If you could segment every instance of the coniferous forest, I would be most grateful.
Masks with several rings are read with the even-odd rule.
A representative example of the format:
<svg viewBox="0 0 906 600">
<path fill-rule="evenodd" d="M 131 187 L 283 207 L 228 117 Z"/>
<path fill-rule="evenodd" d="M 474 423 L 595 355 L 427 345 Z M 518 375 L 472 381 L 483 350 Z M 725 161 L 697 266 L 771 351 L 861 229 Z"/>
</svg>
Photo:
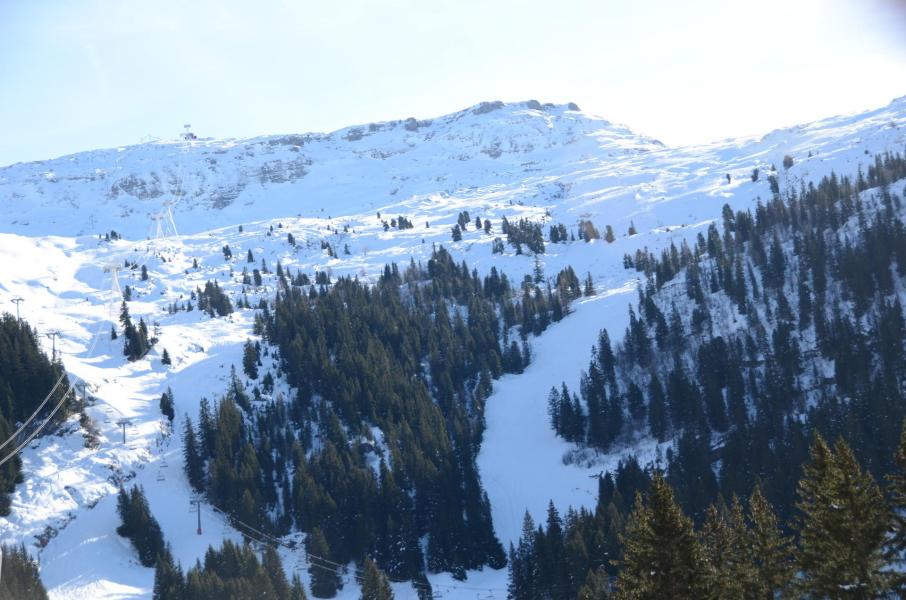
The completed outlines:
<svg viewBox="0 0 906 600">
<path fill-rule="evenodd" d="M 624 262 L 644 275 L 637 307 L 631 307 L 625 340 L 614 349 L 607 331 L 602 331 L 577 395 L 562 384 L 550 391 L 549 404 L 552 424 L 562 437 L 606 451 L 639 430 L 661 441 L 675 440 L 665 457 L 667 475 L 683 507 L 699 521 L 716 495 L 746 494 L 758 482 L 785 517 L 793 505 L 799 465 L 806 459 L 811 431 L 821 431 L 829 439 L 846 438 L 875 476 L 889 472 L 903 417 L 904 329 L 902 306 L 897 292 L 906 274 L 906 228 L 901 220 L 902 200 L 890 192 L 889 183 L 906 176 L 906 162 L 900 154 L 878 157 L 871 170 L 852 179 L 834 175 L 756 206 L 755 214 L 724 209 L 722 222 L 699 236 L 695 246 L 670 247 L 658 258 L 643 250 Z"/>
<path fill-rule="evenodd" d="M 864 590 L 897 587 L 892 576 L 870 572 L 870 567 L 890 571 L 899 555 L 901 485 L 899 435 L 903 423 L 904 323 L 899 295 L 906 272 L 906 231 L 902 219 L 902 198 L 890 192 L 890 184 L 906 176 L 906 161 L 901 154 L 885 154 L 853 178 L 830 176 L 782 195 L 777 185 L 772 199 L 758 203 L 754 213 L 724 209 L 720 224 L 712 224 L 693 247 L 672 245 L 658 257 L 645 250 L 624 257 L 624 265 L 645 276 L 623 342 L 614 346 L 602 330 L 576 394 L 563 383 L 551 389 L 548 402 L 552 426 L 566 440 L 607 452 L 642 432 L 668 444 L 657 465 L 657 485 L 631 460 L 603 478 L 596 513 L 569 512 L 564 529 L 553 506 L 546 528 L 527 523 L 520 546 L 510 558 L 513 595 L 557 578 L 557 598 L 579 593 L 588 566 L 587 597 L 597 597 L 595 589 L 615 589 L 623 597 L 659 597 L 627 589 L 645 590 L 650 582 L 631 579 L 627 569 L 635 551 L 632 536 L 651 534 L 638 522 L 657 505 L 670 505 L 677 523 L 687 521 L 675 534 L 689 543 L 695 526 L 700 540 L 678 552 L 690 560 L 703 551 L 705 563 L 725 555 L 714 535 L 728 527 L 740 536 L 767 507 L 785 535 L 786 559 L 800 561 L 774 589 L 815 597 L 876 597 L 882 592 Z M 824 546 L 842 525 L 832 520 L 805 526 L 836 485 L 854 485 L 845 498 L 865 494 L 855 518 L 872 531 L 846 532 L 853 539 L 866 534 L 875 555 L 857 557 L 863 571 L 853 575 L 854 557 L 843 547 Z M 574 555 L 564 561 L 577 567 L 573 573 L 524 575 L 518 559 L 537 541 L 543 555 L 550 531 L 566 553 L 570 542 L 598 558 L 589 562 Z M 853 585 L 862 591 L 840 596 L 814 582 L 793 581 L 792 571 L 807 579 L 823 560 L 840 578 L 833 585 Z M 635 495 L 647 487 L 652 507 L 632 502 Z M 686 597 L 708 597 L 707 588 L 688 589 Z M 708 586 L 701 573 L 688 581 Z M 888 489 L 874 483 L 892 476 Z M 839 564 L 832 561 L 830 552 L 842 552 Z M 823 439 L 841 440 L 832 450 Z M 604 581 L 619 575 L 615 588 Z M 747 514 L 738 498 L 748 498 Z"/>
<path fill-rule="evenodd" d="M 608 598 L 634 600 L 719 598 L 726 599 L 767 598 L 870 598 L 901 597 L 906 591 L 906 578 L 901 567 L 906 538 L 903 513 L 906 507 L 906 427 L 895 452 L 896 469 L 881 484 L 859 464 L 851 447 L 841 439 L 831 446 L 818 432 L 814 435 L 796 489 L 795 517 L 783 522 L 757 485 L 742 501 L 736 494 L 727 501 L 721 496 L 705 510 L 704 518 L 698 523 L 684 512 L 662 471 L 646 474 L 632 461 L 620 465 L 615 475 L 601 477 L 596 511 L 569 509 L 564 519 L 551 504 L 545 523 L 536 525 L 527 513 L 518 547 L 510 547 L 509 597 L 518 600 L 536 598 L 598 600 Z"/>
<path fill-rule="evenodd" d="M 527 340 L 564 316 L 568 302 L 579 294 L 578 280 L 572 270 L 558 278 L 560 286 L 543 288 L 528 279 L 519 289 L 494 269 L 483 279 L 439 247 L 425 266 L 411 262 L 402 273 L 396 264 L 387 265 L 377 285 L 369 286 L 348 278 L 312 284 L 309 278 L 282 269 L 276 300 L 257 315 L 256 331 L 264 340 L 263 350 L 246 344 L 244 374 L 266 386 L 272 378 L 256 369 L 260 352 L 272 352 L 280 371 L 295 391 L 287 401 L 258 401 L 257 385 L 250 395 L 235 371 L 226 394 L 214 403 L 203 401 L 200 413 L 184 430 L 186 472 L 192 485 L 222 510 L 255 527 L 281 535 L 295 528 L 308 533 L 317 555 L 343 564 L 369 556 L 393 579 L 413 579 L 426 570 L 459 573 L 486 565 L 499 569 L 505 565 L 505 552 L 493 532 L 489 504 L 474 463 L 484 429 L 483 410 L 494 380 L 504 373 L 519 373 L 532 358 Z M 324 595 L 331 595 L 337 583 L 327 585 Z"/>
<path fill-rule="evenodd" d="M 246 344 L 242 369 L 250 380 L 272 387 L 271 373 L 258 374 L 263 351 L 295 391 L 286 401 L 262 401 L 258 383 L 251 392 L 235 373 L 223 398 L 203 404 L 195 426 L 190 419 L 184 431 L 187 475 L 195 488 L 236 519 L 279 535 L 298 528 L 308 534 L 309 553 L 343 564 L 370 558 L 393 579 L 408 580 L 430 571 L 509 566 L 513 598 L 706 597 L 733 584 L 739 598 L 819 589 L 818 553 L 837 551 L 826 538 L 839 524 L 822 521 L 823 484 L 834 485 L 876 529 L 846 534 L 865 535 L 869 556 L 842 556 L 832 573 L 867 589 L 894 589 L 890 537 L 899 523 L 889 499 L 905 492 L 875 482 L 895 471 L 901 422 L 906 328 L 898 295 L 906 265 L 906 237 L 900 199 L 888 186 L 906 174 L 903 156 L 887 154 L 853 178 L 831 175 L 818 182 L 758 202 L 754 211 L 733 212 L 730 208 L 690 245 L 672 246 L 658 257 L 644 249 L 624 258 L 624 266 L 641 274 L 644 281 L 622 342 L 614 345 L 603 330 L 576 393 L 564 383 L 551 389 L 548 402 L 552 427 L 567 440 L 605 453 L 643 433 L 668 444 L 655 466 L 629 459 L 601 478 L 596 511 L 569 509 L 563 519 L 552 504 L 545 524 L 536 527 L 527 515 L 521 543 L 506 556 L 493 532 L 488 501 L 474 466 L 482 435 L 484 403 L 497 376 L 520 372 L 532 357 L 527 339 L 563 317 L 584 286 L 570 267 L 545 286 L 543 272 L 515 287 L 496 269 L 483 279 L 440 247 L 427 264 L 387 265 L 377 285 L 281 272 L 275 302 L 262 305 L 255 324 L 264 344 Z M 341 583 L 339 577 L 312 574 L 320 597 L 331 597 Z M 671 567 L 651 582 L 652 560 Z M 862 561 L 857 575 L 843 569 L 848 560 Z M 758 543 L 770 548 L 771 556 L 754 556 Z M 584 294 L 595 293 L 589 278 Z M 823 439 L 844 440 L 831 447 Z"/>
<path fill-rule="evenodd" d="M 0 598 L 15 600 L 23 599 L 34 600 L 45 600 L 49 597 L 41 581 L 37 562 L 30 557 L 23 546 L 16 546 L 1 545 L 0 550 L 2 554 L 2 567 L 0 567 Z"/>
</svg>

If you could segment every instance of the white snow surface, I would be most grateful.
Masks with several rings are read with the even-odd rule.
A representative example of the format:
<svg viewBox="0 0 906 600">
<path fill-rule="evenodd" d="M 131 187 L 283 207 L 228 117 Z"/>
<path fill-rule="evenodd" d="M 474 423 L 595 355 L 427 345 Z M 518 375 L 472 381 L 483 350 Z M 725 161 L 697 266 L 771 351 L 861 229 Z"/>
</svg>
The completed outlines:
<svg viewBox="0 0 906 600">
<path fill-rule="evenodd" d="M 115 534 L 117 481 L 142 484 L 166 538 L 184 569 L 196 563 L 208 546 L 241 536 L 206 504 L 202 511 L 203 535 L 197 535 L 190 490 L 182 470 L 181 432 L 185 413 L 196 417 L 199 399 L 223 393 L 232 364 L 241 364 L 241 346 L 252 334 L 253 310 L 237 310 L 231 317 L 212 319 L 197 311 L 167 314 L 168 304 L 185 301 L 194 288 L 213 278 L 237 299 L 247 250 L 273 270 L 276 262 L 311 274 L 320 269 L 374 280 L 386 262 L 426 261 L 434 245 L 442 245 L 485 275 L 493 265 L 517 282 L 535 267 L 531 255 L 491 254 L 502 216 L 574 225 L 583 217 L 602 230 L 612 224 L 616 242 L 550 244 L 540 258 L 548 278 L 570 264 L 581 277 L 590 272 L 599 295 L 574 302 L 572 314 L 531 341 L 534 360 L 524 373 L 498 379 L 486 406 L 487 429 L 477 464 L 491 501 L 495 530 L 504 546 L 517 542 L 524 510 L 541 520 L 551 499 L 560 508 L 595 505 L 598 474 L 633 452 L 645 463 L 654 459 L 657 445 L 650 439 L 625 440 L 619 451 L 567 466 L 562 458 L 575 447 L 554 436 L 546 412 L 547 392 L 563 380 L 574 390 L 602 326 L 618 341 L 628 323 L 627 304 L 636 301 L 636 272 L 623 269 L 622 256 L 644 246 L 654 251 L 703 231 L 727 203 L 739 211 L 771 196 L 767 179 L 774 163 L 782 189 L 817 180 L 826 173 L 854 174 L 882 151 L 903 151 L 906 144 L 906 96 L 881 109 L 776 131 L 760 138 L 728 140 L 697 147 L 671 148 L 569 106 L 485 103 L 445 117 L 365 125 L 324 134 L 156 142 L 0 168 L 0 295 L 4 309 L 14 313 L 11 297 L 22 296 L 21 315 L 42 332 L 58 329 L 57 348 L 69 373 L 87 383 L 95 402 L 86 410 L 99 430 L 99 446 L 87 449 L 76 414 L 55 432 L 37 439 L 23 451 L 23 482 L 15 489 L 12 515 L 0 519 L 0 541 L 23 543 L 40 562 L 42 577 L 53 599 L 150 598 L 154 571 L 140 566 L 129 542 Z M 160 340 L 147 358 L 130 364 L 122 355 L 122 340 L 110 341 L 109 331 L 118 314 L 119 299 L 103 266 L 127 260 L 147 265 L 150 280 L 141 282 L 138 270 L 121 270 L 119 284 L 133 286 L 132 316 L 155 324 Z M 484 569 L 459 582 L 444 574 L 429 576 L 443 598 L 505 597 L 506 570 Z M 450 230 L 460 210 L 493 222 L 493 235 L 467 228 L 461 242 L 451 243 Z M 172 436 L 159 411 L 158 399 L 167 386 L 174 391 L 177 415 Z M 402 214 L 414 223 L 414 229 L 384 231 L 377 210 L 385 221 Z M 273 294 L 273 276 L 266 276 L 264 288 L 248 291 L 252 304 Z M 302 565 L 302 551 L 282 551 L 288 571 Z M 173 222 L 162 218 L 160 239 L 152 215 L 166 213 L 165 201 L 172 201 Z M 395 584 L 397 598 L 416 597 L 409 584 Z M 115 229 L 125 239 L 103 243 L 97 235 Z M 358 598 L 358 587 L 350 580 L 338 597 Z M 171 368 L 162 367 L 159 354 L 166 347 L 173 359 Z M 339 257 L 330 259 L 319 242 L 329 240 Z M 125 445 L 117 420 L 128 417 Z M 221 249 L 229 243 L 233 260 L 225 262 Z M 781 165 L 787 153 L 796 163 L 787 171 Z M 756 183 L 749 177 L 756 166 L 762 175 Z M 274 394 L 290 392 L 281 383 Z M 626 235 L 631 222 L 639 233 Z"/>
</svg>

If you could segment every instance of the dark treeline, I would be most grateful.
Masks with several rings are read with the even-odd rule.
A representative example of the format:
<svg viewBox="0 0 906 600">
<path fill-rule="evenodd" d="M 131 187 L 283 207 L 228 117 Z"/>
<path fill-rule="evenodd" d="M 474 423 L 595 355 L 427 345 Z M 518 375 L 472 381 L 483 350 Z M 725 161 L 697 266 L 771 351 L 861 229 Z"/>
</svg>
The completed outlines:
<svg viewBox="0 0 906 600">
<path fill-rule="evenodd" d="M 579 295 L 579 282 L 572 270 L 562 272 L 557 286 L 542 290 L 529 279 L 518 292 L 495 268 L 484 279 L 439 248 L 425 266 L 412 262 L 403 273 L 395 264 L 386 266 L 376 286 L 343 277 L 331 284 L 295 285 L 307 279 L 287 272 L 279 280 L 275 304 L 264 306 L 256 318 L 256 331 L 263 339 L 260 349 L 250 345 L 245 373 L 260 376 L 250 394 L 235 373 L 224 397 L 215 406 L 203 400 L 196 428 L 190 420 L 184 430 L 188 480 L 216 505 L 245 523 L 278 534 L 301 529 L 319 546 L 315 555 L 343 564 L 369 556 L 396 581 L 418 578 L 425 571 L 450 571 L 462 578 L 466 569 L 505 565 L 505 554 L 492 529 L 489 504 L 474 463 L 484 428 L 484 406 L 494 380 L 505 373 L 521 372 L 531 358 L 526 339 L 563 316 L 569 299 Z M 259 401 L 259 386 L 273 385 L 270 370 L 261 377 L 256 366 L 262 355 L 276 356 L 279 372 L 296 391 L 289 400 Z"/>
<path fill-rule="evenodd" d="M 537 254 L 545 253 L 544 237 L 541 224 L 533 222 L 527 219 L 521 218 L 518 221 L 512 222 L 503 217 L 501 223 L 501 232 L 507 236 L 507 242 L 515 248 L 516 254 L 522 254 L 522 247 L 524 246 L 531 252 Z"/>
<path fill-rule="evenodd" d="M 20 423 L 24 422 L 39 407 L 63 373 L 61 365 L 52 362 L 43 352 L 37 341 L 37 332 L 24 321 L 19 321 L 7 313 L 0 316 L 0 443 L 7 442 Z M 21 462 L 17 455 L 0 467 L 0 515 L 8 515 L 10 511 L 10 496 L 16 484 L 21 481 Z M 46 416 L 63 397 L 70 386 L 65 374 L 54 394 L 45 406 L 44 413 L 39 415 L 23 433 L 34 431 L 33 427 L 40 425 Z M 6 445 L 0 452 L 0 458 L 7 457 L 21 439 L 17 438 Z M 58 421 L 66 417 L 67 411 L 65 405 L 54 417 Z"/>
<path fill-rule="evenodd" d="M 37 562 L 31 558 L 23 546 L 4 545 L 0 545 L 0 552 L 2 552 L 2 568 L 0 568 L 0 599 L 17 600 L 47 600 L 47 593 L 41 581 Z"/>
<path fill-rule="evenodd" d="M 164 550 L 164 541 L 162 532 L 158 522 L 152 514 L 143 487 L 134 485 L 128 492 L 121 486 L 117 498 L 117 512 L 121 519 L 121 523 L 116 530 L 119 535 L 130 540 L 138 554 L 140 563 L 144 566 L 150 567 L 155 565 L 160 555 Z"/>
<path fill-rule="evenodd" d="M 551 505 L 545 524 L 536 527 L 527 514 L 518 547 L 510 549 L 509 597 L 516 600 L 604 600 L 640 600 L 720 598 L 726 600 L 793 598 L 867 599 L 906 595 L 906 576 L 902 569 L 902 555 L 906 544 L 906 428 L 894 458 L 898 469 L 889 476 L 886 492 L 858 462 L 851 448 L 840 439 L 832 449 L 818 433 L 814 437 L 797 488 L 795 517 L 783 524 L 757 486 L 744 502 L 734 495 L 727 504 L 722 497 L 709 506 L 699 527 L 683 512 L 669 483 L 658 470 L 649 476 L 630 463 L 620 465 L 615 479 L 609 474 L 601 479 L 598 504 L 594 513 L 569 511 L 564 521 Z M 626 517 L 624 490 L 635 493 L 635 503 Z"/>
<path fill-rule="evenodd" d="M 621 558 L 621 537 L 635 497 L 639 493 L 647 490 L 650 484 L 650 474 L 639 466 L 635 459 L 631 458 L 620 463 L 614 473 L 607 472 L 599 479 L 598 500 L 594 511 L 569 509 L 563 518 L 551 503 L 545 523 L 536 525 L 528 513 L 524 517 L 521 537 L 518 546 L 509 548 L 509 597 L 520 600 L 576 598 L 590 571 L 605 583 L 618 572 L 615 561 Z"/>
<path fill-rule="evenodd" d="M 220 317 L 228 315 L 233 312 L 233 307 L 229 298 L 216 281 L 207 281 L 203 289 L 199 287 L 192 296 L 197 298 L 198 308 L 207 313 L 212 317 L 216 316 Z M 260 285 L 260 273 L 256 277 L 256 285 Z"/>
<path fill-rule="evenodd" d="M 249 544 L 238 545 L 226 539 L 220 549 L 208 548 L 204 558 L 186 572 L 175 562 L 168 547 L 162 552 L 156 566 L 153 593 L 153 600 L 247 600 L 251 598 L 290 600 L 303 600 L 307 598 L 304 587 L 297 575 L 289 581 L 276 551 L 271 546 L 266 546 L 260 559 Z"/>
<path fill-rule="evenodd" d="M 673 444 L 666 454 L 666 472 L 682 507 L 699 523 L 716 496 L 746 495 L 758 482 L 783 519 L 789 519 L 795 499 L 795 488 L 813 431 L 846 438 L 875 476 L 890 472 L 900 424 L 906 412 L 903 399 L 906 370 L 904 318 L 898 292 L 906 281 L 906 236 L 900 197 L 891 191 L 890 183 L 906 176 L 906 161 L 900 153 L 878 156 L 867 174 L 851 179 L 833 174 L 781 198 L 779 192 L 767 203 L 758 202 L 754 212 L 724 209 L 722 223 L 699 235 L 695 246 L 672 246 L 658 258 L 644 250 L 624 261 L 647 275 L 623 342 L 615 350 L 603 331 L 576 395 L 562 385 L 550 393 L 551 421 L 563 437 L 604 450 L 641 430 Z"/>
</svg>

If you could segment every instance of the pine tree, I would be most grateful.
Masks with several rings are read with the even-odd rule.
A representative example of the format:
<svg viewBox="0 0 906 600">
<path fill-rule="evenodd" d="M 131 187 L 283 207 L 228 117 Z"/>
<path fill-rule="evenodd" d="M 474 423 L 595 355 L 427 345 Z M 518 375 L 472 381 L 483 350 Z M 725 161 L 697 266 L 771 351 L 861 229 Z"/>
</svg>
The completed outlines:
<svg viewBox="0 0 906 600">
<path fill-rule="evenodd" d="M 305 588 L 301 580 L 297 574 L 293 574 L 292 582 L 292 586 L 290 594 L 289 600 L 307 600 L 307 596 L 305 590 Z"/>
<path fill-rule="evenodd" d="M 536 254 L 534 258 L 533 277 L 533 281 L 537 284 L 541 284 L 544 280 L 544 271 L 543 266 L 540 261 L 539 256 Z"/>
<path fill-rule="evenodd" d="M 535 538 L 535 524 L 530 514 L 527 510 L 523 519 L 522 533 L 519 541 L 518 548 L 514 548 L 511 543 L 509 551 L 509 562 L 510 566 L 508 588 L 509 598 L 516 600 L 531 600 L 536 597 L 535 593 L 536 589 L 535 575 L 537 571 L 534 542 Z"/>
<path fill-rule="evenodd" d="M 389 581 L 385 575 L 370 558 L 366 558 L 364 565 L 364 573 L 362 577 L 362 583 L 360 600 L 393 600 L 394 596 Z"/>
<path fill-rule="evenodd" d="M 583 292 L 584 296 L 588 297 L 596 295 L 596 292 L 591 274 L 590 275 L 590 271 L 587 275 L 584 286 L 584 290 Z"/>
<path fill-rule="evenodd" d="M 14 600 L 47 600 L 48 596 L 41 580 L 37 562 L 30 557 L 24 546 L 12 546 L 4 544 L 0 546 L 2 556 L 2 568 L 0 568 L 0 598 Z"/>
<path fill-rule="evenodd" d="M 166 348 L 164 348 L 162 352 L 161 361 L 162 364 L 168 366 L 172 364 L 171 358 Z"/>
<path fill-rule="evenodd" d="M 166 391 L 161 396 L 159 406 L 163 415 L 165 415 L 168 419 L 171 424 L 175 416 L 173 397 L 171 389 L 168 387 Z"/>
<path fill-rule="evenodd" d="M 117 511 L 121 519 L 121 525 L 117 527 L 117 532 L 120 536 L 129 538 L 138 553 L 140 563 L 147 567 L 155 566 L 157 559 L 165 550 L 162 532 L 156 519 L 152 515 L 143 488 L 135 485 L 128 493 L 121 486 L 117 500 Z"/>
<path fill-rule="evenodd" d="M 748 515 L 751 526 L 749 537 L 755 570 L 754 577 L 755 592 L 754 597 L 766 600 L 771 600 L 779 595 L 783 596 L 788 589 L 794 573 L 794 564 L 792 560 L 792 541 L 782 534 L 772 507 L 761 492 L 760 487 L 755 486 L 748 503 Z"/>
<path fill-rule="evenodd" d="M 887 556 L 889 560 L 894 561 L 900 558 L 906 550 L 906 421 L 904 421 L 894 459 L 896 470 L 892 473 L 887 475 L 890 503 L 892 510 L 892 522 L 891 526 L 892 532 L 887 544 Z M 906 588 L 906 573 L 896 576 L 893 583 L 895 587 L 902 595 Z"/>
<path fill-rule="evenodd" d="M 584 583 L 580 589 L 577 596 L 578 600 L 606 600 L 610 597 L 608 581 L 608 575 L 603 566 L 595 570 L 589 570 Z"/>
<path fill-rule="evenodd" d="M 184 577 L 181 570 L 174 560 L 168 544 L 161 553 L 158 558 L 155 570 L 153 593 L 153 600 L 180 600 L 185 597 L 185 584 Z"/>
<path fill-rule="evenodd" d="M 691 520 L 684 515 L 674 499 L 673 491 L 659 472 L 652 479 L 646 503 L 639 493 L 625 533 L 621 538 L 624 550 L 624 558 L 616 563 L 621 569 L 617 580 L 615 598 L 622 600 L 697 599 L 704 596 L 705 563 L 702 550 L 694 532 Z"/>
<path fill-rule="evenodd" d="M 204 465 L 191 419 L 186 414 L 183 441 L 184 465 L 186 474 L 190 484 L 195 491 L 200 492 L 204 491 Z"/>
<path fill-rule="evenodd" d="M 816 433 L 810 449 L 810 460 L 803 468 L 803 476 L 798 485 L 799 500 L 796 506 L 802 514 L 796 524 L 800 541 L 796 556 L 800 575 L 797 585 L 802 592 L 817 597 L 846 598 L 878 598 L 889 592 L 892 584 L 887 561 L 884 557 L 883 548 L 890 521 L 889 512 L 880 489 L 871 475 L 861 469 L 848 445 L 840 439 L 832 451 L 820 435 Z"/>
<path fill-rule="evenodd" d="M 331 555 L 327 541 L 320 528 L 316 527 L 306 536 L 306 552 L 309 557 L 309 574 L 311 578 L 311 591 L 313 596 L 317 598 L 334 598 L 340 585 L 339 575 L 331 564 L 324 560 L 331 561 Z"/>
<path fill-rule="evenodd" d="M 700 533 L 701 542 L 707 565 L 704 584 L 707 589 L 707 596 L 727 600 L 743 600 L 748 597 L 753 588 L 754 570 L 747 538 L 747 531 L 739 501 L 734 499 L 733 505 L 729 510 L 724 506 L 719 508 L 712 504 L 709 508 Z"/>
<path fill-rule="evenodd" d="M 661 442 L 665 441 L 668 428 L 668 418 L 666 401 L 662 386 L 656 375 L 652 377 L 649 389 L 649 406 L 648 410 L 649 428 L 651 435 Z"/>
<path fill-rule="evenodd" d="M 243 352 L 243 369 L 245 373 L 250 379 L 254 380 L 258 378 L 258 353 L 254 345 L 251 340 L 247 340 L 244 345 Z"/>
<path fill-rule="evenodd" d="M 275 598 L 289 598 L 291 589 L 282 566 L 281 560 L 277 552 L 271 545 L 266 546 L 261 558 L 262 566 L 269 578 L 275 593 Z"/>
</svg>

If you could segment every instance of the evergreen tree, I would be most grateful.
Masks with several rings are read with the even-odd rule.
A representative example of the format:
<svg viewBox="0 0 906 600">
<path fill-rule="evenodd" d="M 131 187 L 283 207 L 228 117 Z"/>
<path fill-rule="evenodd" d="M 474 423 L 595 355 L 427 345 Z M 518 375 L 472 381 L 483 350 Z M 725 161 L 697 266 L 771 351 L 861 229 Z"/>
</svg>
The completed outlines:
<svg viewBox="0 0 906 600">
<path fill-rule="evenodd" d="M 668 420 L 666 400 L 663 389 L 657 376 L 653 376 L 650 383 L 649 390 L 649 407 L 648 411 L 649 425 L 650 434 L 660 442 L 665 441 L 668 428 Z"/>
<path fill-rule="evenodd" d="M 205 482 L 203 461 L 190 417 L 186 414 L 183 438 L 184 468 L 189 482 L 193 489 L 199 492 L 203 491 Z"/>
<path fill-rule="evenodd" d="M 588 297 L 596 295 L 596 292 L 591 274 L 590 275 L 590 271 L 587 275 L 584 286 L 584 290 L 583 292 L 584 296 Z"/>
<path fill-rule="evenodd" d="M 330 562 L 324 562 L 332 560 L 327 541 L 320 528 L 315 527 L 307 537 L 305 542 L 306 552 L 309 558 L 309 574 L 311 578 L 311 591 L 313 596 L 317 598 L 333 598 L 340 586 L 340 579 L 339 574 Z"/>
<path fill-rule="evenodd" d="M 577 598 L 580 600 L 607 600 L 610 596 L 609 590 L 608 575 L 606 571 L 602 566 L 595 570 L 589 570 L 584 583 L 580 589 Z"/>
<path fill-rule="evenodd" d="M 705 563 L 701 547 L 694 533 L 691 520 L 684 515 L 674 499 L 673 492 L 661 474 L 656 473 L 652 479 L 646 503 L 639 494 L 622 540 L 624 552 L 623 559 L 618 562 L 621 569 L 616 584 L 615 598 L 628 600 L 697 599 L 704 596 Z"/>
<path fill-rule="evenodd" d="M 69 388 L 69 382 L 59 361 L 53 361 L 45 355 L 37 339 L 38 333 L 25 321 L 4 313 L 0 318 L 0 440 L 6 442 L 6 448 L 0 451 L 0 458 L 8 458 L 0 468 L 0 516 L 8 515 L 11 508 L 10 496 L 16 484 L 22 481 L 21 472 L 21 461 L 17 455 L 10 456 L 15 444 L 11 444 L 17 424 L 25 422 L 36 410 L 40 415 L 38 422 L 47 417 L 49 409 L 60 402 L 61 409 L 51 419 L 51 426 L 47 428 L 48 433 L 54 431 L 53 425 L 67 418 L 71 407 L 65 396 Z M 47 397 L 47 409 L 39 410 Z"/>
<path fill-rule="evenodd" d="M 783 535 L 772 507 L 762 494 L 760 487 L 756 486 L 751 494 L 748 505 L 748 515 L 751 526 L 749 541 L 754 561 L 754 597 L 766 600 L 771 600 L 779 595 L 783 597 L 788 590 L 795 569 L 792 557 L 792 541 Z"/>
<path fill-rule="evenodd" d="M 816 432 L 809 453 L 810 460 L 803 468 L 803 476 L 799 483 L 799 500 L 797 507 L 801 513 L 796 525 L 800 540 L 797 556 L 797 564 L 800 575 L 797 585 L 801 591 L 814 597 L 847 598 L 877 598 L 889 593 L 892 584 L 888 564 L 884 557 L 883 548 L 890 521 L 889 512 L 880 489 L 871 475 L 861 469 L 849 447 L 841 439 L 832 451 L 822 437 Z"/>
<path fill-rule="evenodd" d="M 894 459 L 896 468 L 894 472 L 888 475 L 890 504 L 892 509 L 891 514 L 891 534 L 887 544 L 887 560 L 896 561 L 901 558 L 906 550 L 906 421 L 904 421 Z M 906 573 L 894 577 L 894 586 L 901 595 L 906 591 Z"/>
<path fill-rule="evenodd" d="M 170 423 L 173 422 L 175 415 L 173 396 L 171 389 L 168 387 L 166 391 L 161 396 L 159 404 L 162 414 L 167 417 Z"/>
<path fill-rule="evenodd" d="M 47 600 L 48 596 L 39 575 L 38 563 L 30 557 L 24 546 L 13 546 L 2 544 L 0 548 L 2 555 L 2 568 L 0 568 L 0 598 L 12 600 Z"/>
<path fill-rule="evenodd" d="M 267 574 L 275 593 L 275 598 L 289 598 L 291 593 L 291 589 L 282 566 L 281 560 L 276 550 L 271 546 L 266 546 L 262 555 L 261 561 L 262 567 Z"/>
<path fill-rule="evenodd" d="M 508 597 L 514 600 L 531 600 L 536 597 L 535 592 L 536 555 L 534 546 L 535 528 L 531 515 L 526 511 L 523 520 L 522 534 L 520 538 L 518 548 L 514 548 L 511 543 L 509 551 L 509 566 Z"/>
<path fill-rule="evenodd" d="M 253 343 L 249 340 L 247 340 L 244 345 L 243 352 L 243 369 L 247 377 L 253 380 L 258 379 L 258 353 Z"/>
<path fill-rule="evenodd" d="M 162 532 L 157 521 L 152 515 L 142 486 L 135 486 L 128 492 L 121 486 L 117 500 L 117 511 L 121 519 L 121 525 L 117 527 L 117 533 L 121 536 L 130 539 L 138 553 L 141 564 L 147 567 L 151 567 L 155 565 L 158 558 L 165 550 Z"/>
<path fill-rule="evenodd" d="M 706 562 L 704 581 L 707 597 L 729 600 L 743 600 L 749 597 L 753 588 L 754 570 L 747 538 L 747 530 L 739 501 L 734 499 L 733 505 L 729 510 L 723 505 L 720 510 L 713 504 L 709 507 L 705 521 L 701 528 L 700 539 Z"/>
<path fill-rule="evenodd" d="M 162 558 L 159 562 L 155 580 L 155 599 L 175 598 L 193 600 L 247 600 L 251 598 L 301 600 L 306 600 L 305 591 L 298 577 L 293 577 L 292 586 L 288 582 L 276 551 L 271 547 L 265 548 L 261 561 L 248 543 L 239 545 L 227 540 L 220 549 L 208 548 L 203 561 L 198 563 L 186 573 L 184 579 L 178 567 L 162 567 L 168 562 Z M 171 583 L 171 590 L 181 583 L 183 591 L 176 595 L 157 595 L 157 577 Z"/>
<path fill-rule="evenodd" d="M 292 586 L 290 594 L 290 600 L 307 600 L 307 597 L 304 586 L 301 580 L 297 574 L 293 574 L 292 582 Z"/>
<path fill-rule="evenodd" d="M 393 600 L 394 596 L 389 581 L 385 575 L 370 558 L 366 558 L 364 566 L 364 572 L 362 576 L 361 591 L 360 600 Z"/>
<path fill-rule="evenodd" d="M 183 574 L 180 568 L 174 560 L 168 544 L 158 557 L 155 571 L 152 600 L 182 600 L 185 596 L 185 582 Z"/>
</svg>

